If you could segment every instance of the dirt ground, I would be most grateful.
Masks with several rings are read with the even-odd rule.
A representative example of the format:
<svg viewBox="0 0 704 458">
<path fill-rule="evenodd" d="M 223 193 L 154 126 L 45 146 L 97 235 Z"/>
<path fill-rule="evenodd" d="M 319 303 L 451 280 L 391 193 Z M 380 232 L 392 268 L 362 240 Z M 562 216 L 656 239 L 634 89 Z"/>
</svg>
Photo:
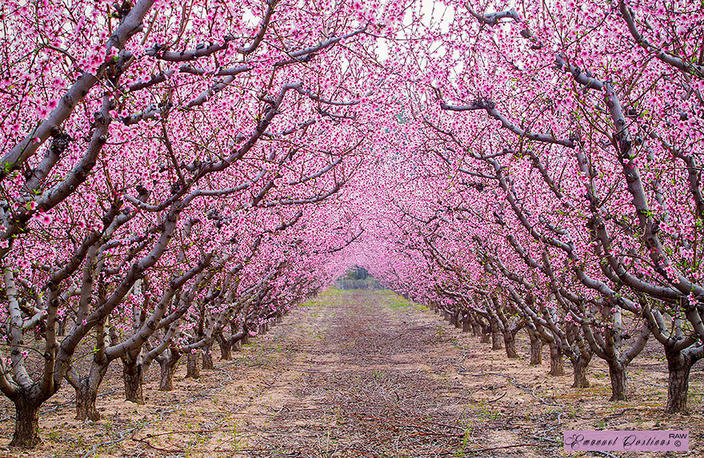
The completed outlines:
<svg viewBox="0 0 704 458">
<path fill-rule="evenodd" d="M 184 379 L 185 363 L 181 364 L 172 393 L 156 392 L 156 366 L 146 384 L 147 405 L 139 406 L 123 401 L 118 363 L 112 368 L 97 404 L 103 418 L 97 422 L 82 423 L 73 419 L 72 390 L 65 388 L 47 403 L 39 422 L 44 443 L 29 456 L 237 456 L 246 457 L 295 456 L 404 456 L 421 457 L 444 456 L 568 456 L 561 447 L 563 429 L 689 429 L 692 456 L 704 456 L 704 419 L 701 414 L 704 383 L 701 363 L 693 368 L 689 400 L 693 415 L 665 416 L 663 408 L 666 397 L 666 365 L 655 345 L 634 361 L 630 379 L 632 395 L 629 402 L 610 403 L 607 367 L 595 358 L 589 370 L 591 388 L 571 389 L 571 369 L 566 361 L 564 378 L 547 376 L 549 360 L 546 352 L 542 367 L 527 366 L 527 339 L 522 335 L 517 345 L 523 359 L 508 361 L 503 350 L 491 350 L 489 345 L 448 325 L 430 310 L 407 302 L 388 291 L 342 291 L 333 289 L 295 309 L 267 334 L 254 339 L 230 362 L 217 364 L 217 370 L 203 371 L 198 381 Z M 0 456 L 18 456 L 8 445 L 13 426 L 10 405 L 3 399 L 0 412 Z M 615 452 L 612 456 L 636 456 Z"/>
</svg>

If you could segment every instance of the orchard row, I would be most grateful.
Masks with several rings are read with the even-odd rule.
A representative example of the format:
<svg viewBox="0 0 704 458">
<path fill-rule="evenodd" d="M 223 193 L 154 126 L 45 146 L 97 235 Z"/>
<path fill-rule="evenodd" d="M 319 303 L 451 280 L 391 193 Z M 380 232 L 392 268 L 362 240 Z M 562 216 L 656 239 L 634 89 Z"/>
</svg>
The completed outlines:
<svg viewBox="0 0 704 458">
<path fill-rule="evenodd" d="M 67 382 L 76 390 L 78 418 L 96 418 L 95 396 L 111 362 L 122 362 L 127 398 L 140 403 L 144 371 L 156 360 L 162 367 L 162 388 L 168 388 L 177 356 L 202 351 L 207 364 L 214 344 L 225 352 L 357 263 L 398 292 L 445 310 L 457 320 L 504 337 L 509 352 L 517 329 L 526 328 L 535 347 L 550 345 L 553 373 L 561 372 L 563 356 L 572 360 L 577 385 L 587 384 L 588 363 L 595 356 L 608 362 L 615 400 L 627 397 L 627 367 L 650 338 L 661 343 L 670 371 L 669 412 L 685 411 L 690 369 L 704 354 L 704 291 L 701 266 L 704 207 L 701 178 L 704 131 L 704 16 L 700 2 L 641 0 L 536 3 L 387 0 L 194 2 L 86 0 L 32 2 L 14 0 L 3 2 L 0 71 L 0 128 L 5 141 L 0 172 L 0 252 L 3 280 L 0 391 L 16 405 L 15 446 L 37 445 L 39 408 Z"/>
<path fill-rule="evenodd" d="M 594 357 L 608 364 L 613 400 L 628 399 L 628 366 L 650 340 L 658 341 L 670 371 L 666 412 L 686 412 L 691 366 L 704 357 L 704 271 L 703 267 L 704 205 L 702 182 L 704 135 L 703 5 L 687 2 L 622 1 L 614 2 L 558 2 L 550 6 L 525 1 L 503 11 L 499 1 L 486 11 L 455 8 L 455 21 L 424 50 L 429 57 L 436 48 L 459 51 L 437 54 L 426 94 L 404 118 L 399 129 L 417 153 L 379 194 L 392 208 L 375 232 L 386 252 L 373 273 L 410 298 L 442 310 L 456 323 L 493 338 L 495 346 L 503 339 L 508 358 L 516 358 L 515 335 L 524 328 L 531 338 L 531 364 L 539 363 L 542 345 L 550 346 L 551 375 L 562 375 L 564 357 L 572 363 L 575 388 L 588 386 L 588 366 Z"/>
</svg>

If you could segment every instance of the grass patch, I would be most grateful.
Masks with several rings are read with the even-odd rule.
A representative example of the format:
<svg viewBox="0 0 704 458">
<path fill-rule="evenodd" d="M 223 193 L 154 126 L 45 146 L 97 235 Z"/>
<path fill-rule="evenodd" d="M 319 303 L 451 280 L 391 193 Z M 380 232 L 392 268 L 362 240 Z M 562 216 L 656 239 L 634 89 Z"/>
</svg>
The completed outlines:
<svg viewBox="0 0 704 458">
<path fill-rule="evenodd" d="M 404 298 L 389 290 L 382 290 L 381 294 L 387 298 L 386 305 L 393 310 L 403 310 L 410 309 L 415 310 L 426 311 L 430 310 L 427 306 L 407 300 Z"/>
</svg>

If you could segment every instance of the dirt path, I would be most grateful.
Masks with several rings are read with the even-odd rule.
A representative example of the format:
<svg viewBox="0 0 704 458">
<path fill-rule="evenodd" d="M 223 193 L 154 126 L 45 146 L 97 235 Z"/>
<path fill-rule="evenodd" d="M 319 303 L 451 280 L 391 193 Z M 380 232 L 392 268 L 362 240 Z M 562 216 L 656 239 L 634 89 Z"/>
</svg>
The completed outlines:
<svg viewBox="0 0 704 458">
<path fill-rule="evenodd" d="M 203 441 L 200 450 L 238 452 L 242 456 L 429 456 L 454 454 L 472 437 L 463 406 L 472 401 L 470 395 L 446 370 L 459 356 L 459 351 L 446 336 L 446 328 L 432 313 L 415 310 L 389 293 L 362 291 L 345 292 L 331 291 L 321 298 L 295 310 L 283 322 L 244 351 L 253 364 L 234 376 L 233 382 L 217 395 L 221 401 L 214 405 L 197 404 L 207 412 L 219 411 L 219 430 Z M 183 434 L 173 434 L 171 438 L 150 438 L 150 444 L 175 451 L 174 444 L 185 439 Z M 189 419 L 198 424 L 207 419 L 205 414 L 200 418 L 191 415 Z M 146 437 L 158 428 L 151 428 L 140 435 Z"/>
<path fill-rule="evenodd" d="M 388 291 L 330 291 L 292 311 L 281 324 L 243 348 L 234 361 L 220 365 L 216 371 L 204 371 L 200 381 L 184 380 L 181 367 L 173 393 L 156 392 L 153 381 L 147 384 L 148 404 L 141 407 L 121 400 L 119 376 L 109 380 L 98 403 L 104 417 L 100 422 L 83 424 L 72 419 L 72 408 L 60 405 L 67 394 L 52 401 L 57 406 L 40 419 L 44 444 L 34 455 L 49 456 L 239 456 L 246 457 L 293 456 L 565 456 L 557 442 L 563 429 L 690 429 L 694 456 L 700 456 L 703 428 L 701 415 L 663 417 L 665 373 L 651 369 L 662 362 L 644 357 L 633 369 L 634 396 L 630 403 L 608 403 L 608 380 L 603 366 L 596 361 L 590 370 L 591 388 L 577 390 L 570 387 L 571 376 L 547 377 L 547 356 L 542 367 L 528 367 L 526 359 L 509 361 L 502 350 L 492 351 L 474 337 L 453 328 L 429 310 L 410 304 Z M 700 368 L 692 374 L 692 408 L 701 409 L 702 376 Z M 3 439 L 10 437 L 10 421 L 2 424 Z M 526 341 L 519 340 L 519 353 L 527 355 Z"/>
<path fill-rule="evenodd" d="M 393 296 L 359 292 L 337 293 L 330 307 L 309 309 L 300 320 L 289 320 L 289 329 L 281 330 L 286 347 L 296 341 L 297 353 L 290 364 L 284 358 L 280 377 L 287 381 L 285 388 L 270 390 L 260 399 L 272 414 L 254 428 L 244 430 L 253 455 L 269 456 L 294 454 L 335 456 L 366 455 L 430 455 L 453 453 L 463 441 L 466 430 L 462 405 L 470 401 L 469 393 L 463 391 L 444 370 L 434 370 L 450 365 L 452 358 L 457 356 L 451 345 L 438 339 L 441 329 L 431 317 L 403 310 Z"/>
</svg>

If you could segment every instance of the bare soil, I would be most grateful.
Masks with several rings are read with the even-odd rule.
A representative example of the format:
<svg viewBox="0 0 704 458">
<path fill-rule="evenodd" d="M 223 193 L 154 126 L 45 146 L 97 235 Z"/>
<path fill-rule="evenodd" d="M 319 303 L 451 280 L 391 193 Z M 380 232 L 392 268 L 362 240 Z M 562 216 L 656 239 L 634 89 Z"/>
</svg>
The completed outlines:
<svg viewBox="0 0 704 458">
<path fill-rule="evenodd" d="M 549 357 L 546 350 L 542 367 L 528 367 L 528 343 L 524 335 L 518 339 L 519 360 L 507 360 L 504 350 L 493 350 L 470 335 L 450 326 L 430 310 L 409 303 L 388 291 L 329 291 L 289 313 L 282 322 L 235 354 L 235 361 L 219 363 L 214 371 L 202 370 L 200 380 L 185 379 L 185 361 L 180 364 L 172 393 L 157 392 L 158 366 L 151 369 L 146 386 L 147 404 L 140 406 L 124 401 L 119 363 L 112 367 L 97 403 L 103 417 L 99 422 L 80 423 L 74 419 L 73 391 L 66 387 L 47 403 L 39 422 L 44 443 L 31 453 L 8 449 L 13 423 L 11 406 L 4 399 L 0 405 L 0 456 L 236 456 L 247 457 L 300 456 L 304 457 L 391 456 L 431 457 L 436 456 L 567 456 L 560 445 L 564 429 L 689 429 L 692 456 L 704 456 L 704 419 L 701 414 L 704 380 L 700 363 L 692 371 L 690 394 L 691 415 L 665 416 L 663 407 L 666 399 L 666 364 L 655 343 L 633 362 L 630 377 L 631 401 L 610 403 L 607 367 L 595 358 L 589 370 L 590 388 L 573 389 L 570 364 L 565 361 L 566 377 L 548 377 Z"/>
</svg>

